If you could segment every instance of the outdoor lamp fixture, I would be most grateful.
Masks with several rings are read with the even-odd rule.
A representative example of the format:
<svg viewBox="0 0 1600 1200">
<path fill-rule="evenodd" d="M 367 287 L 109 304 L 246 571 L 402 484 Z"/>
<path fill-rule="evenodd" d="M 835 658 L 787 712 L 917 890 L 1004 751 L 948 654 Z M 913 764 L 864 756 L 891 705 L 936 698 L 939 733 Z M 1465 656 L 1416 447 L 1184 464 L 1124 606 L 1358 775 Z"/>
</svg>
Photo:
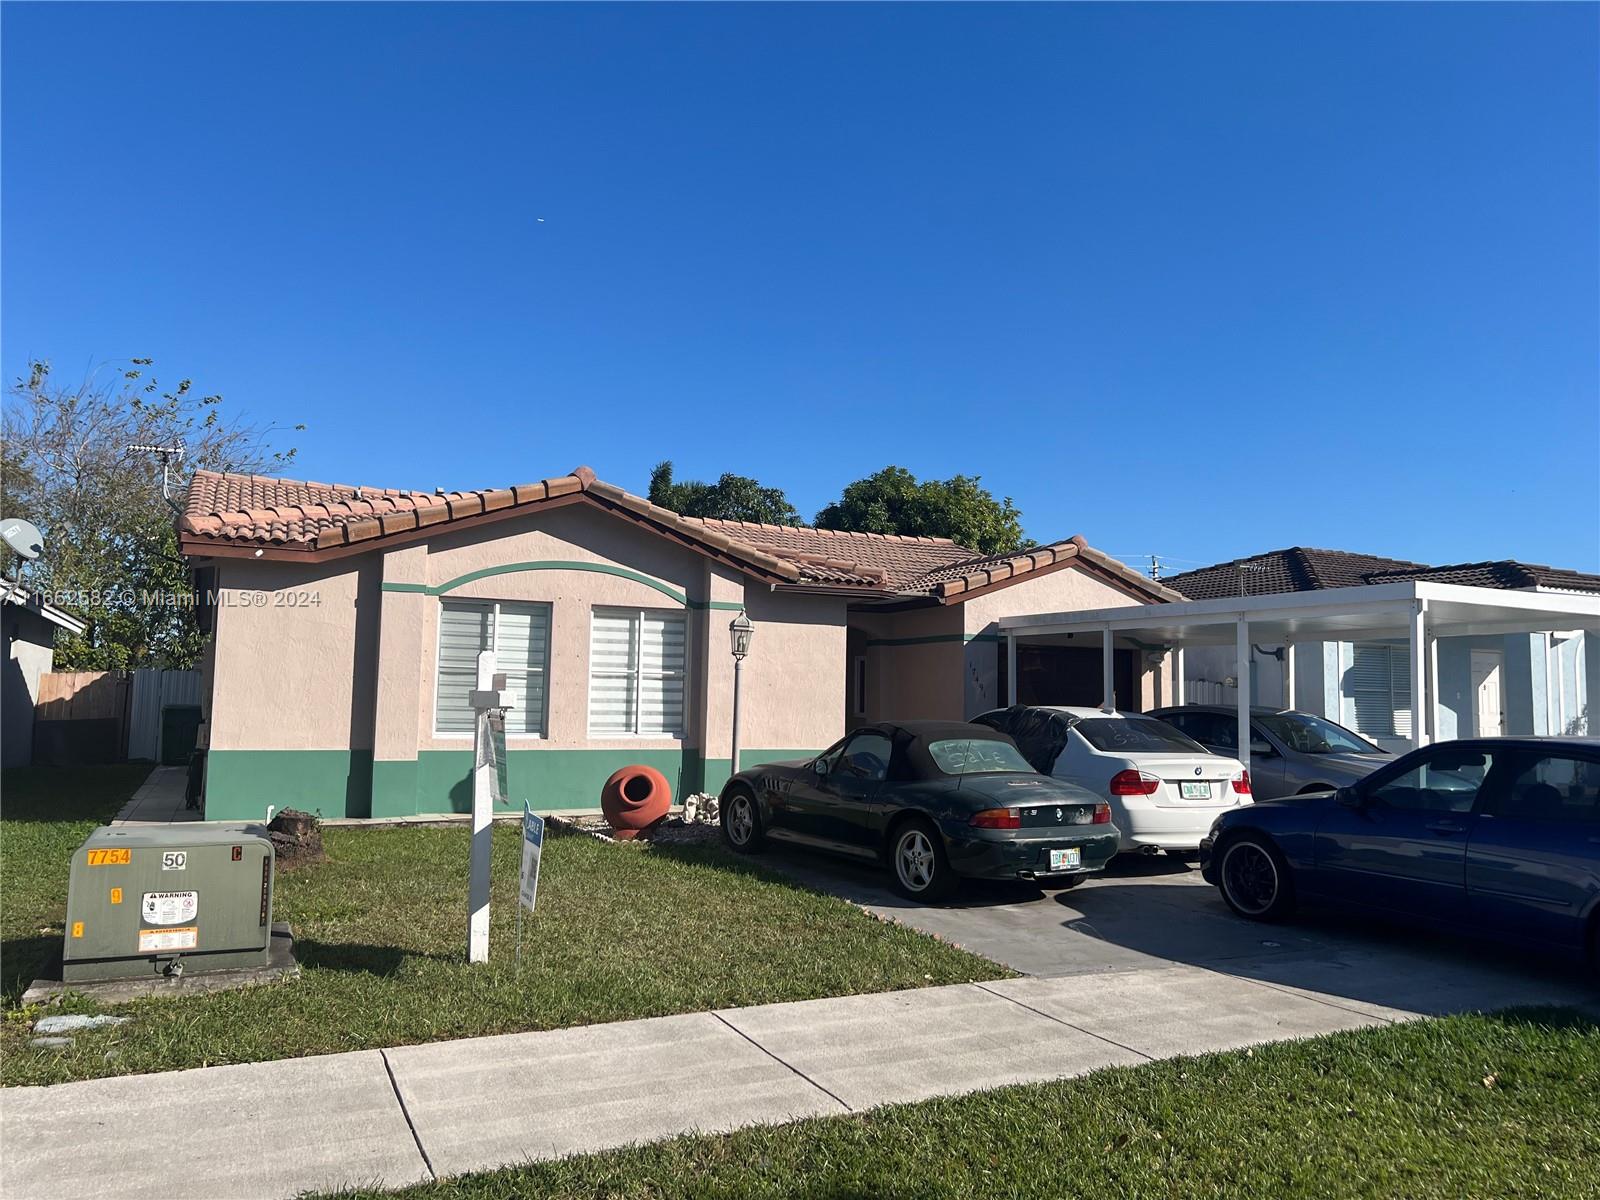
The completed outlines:
<svg viewBox="0 0 1600 1200">
<path fill-rule="evenodd" d="M 736 661 L 742 661 L 749 652 L 754 630 L 753 624 L 742 609 L 730 624 L 729 629 L 732 655 Z"/>
<path fill-rule="evenodd" d="M 734 662 L 733 700 L 731 739 L 731 773 L 737 773 L 739 769 L 740 743 L 740 689 L 743 661 L 750 651 L 754 628 L 746 613 L 742 609 L 729 625 L 730 647 Z"/>
</svg>

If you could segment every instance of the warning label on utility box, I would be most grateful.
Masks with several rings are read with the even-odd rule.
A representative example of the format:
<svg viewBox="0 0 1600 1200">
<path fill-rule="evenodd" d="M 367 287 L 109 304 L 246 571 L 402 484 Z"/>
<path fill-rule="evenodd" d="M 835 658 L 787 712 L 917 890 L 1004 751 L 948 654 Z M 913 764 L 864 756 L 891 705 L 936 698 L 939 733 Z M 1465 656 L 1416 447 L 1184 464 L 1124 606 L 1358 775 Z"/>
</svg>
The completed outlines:
<svg viewBox="0 0 1600 1200">
<path fill-rule="evenodd" d="M 139 948 L 141 953 L 196 949 L 198 941 L 198 930 L 195 926 L 187 928 L 159 929 L 139 930 Z"/>
<path fill-rule="evenodd" d="M 144 923 L 152 925 L 169 926 L 184 924 L 195 920 L 198 907 L 198 891 L 156 892 L 143 894 L 142 915 Z"/>
</svg>

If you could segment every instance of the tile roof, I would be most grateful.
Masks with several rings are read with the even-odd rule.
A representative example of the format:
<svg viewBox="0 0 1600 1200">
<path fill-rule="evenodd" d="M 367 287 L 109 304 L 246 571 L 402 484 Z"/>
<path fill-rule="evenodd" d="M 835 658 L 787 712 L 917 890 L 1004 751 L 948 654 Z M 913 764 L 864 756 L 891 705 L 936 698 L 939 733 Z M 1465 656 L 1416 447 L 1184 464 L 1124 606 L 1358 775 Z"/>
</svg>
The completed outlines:
<svg viewBox="0 0 1600 1200">
<path fill-rule="evenodd" d="M 1410 561 L 1341 551 L 1294 547 L 1173 575 L 1163 582 L 1189 599 L 1213 599 L 1240 596 L 1242 586 L 1249 595 L 1277 594 L 1413 580 L 1427 580 L 1508 589 L 1539 587 L 1578 591 L 1600 591 L 1600 576 L 1507 560 L 1436 567 Z"/>
<path fill-rule="evenodd" d="M 444 493 L 371 488 L 202 471 L 195 473 L 178 526 L 182 552 L 196 556 L 270 554 L 277 559 L 361 552 L 381 540 L 448 523 L 557 503 L 588 502 L 669 538 L 778 583 L 846 591 L 880 598 L 925 596 L 943 601 L 1073 559 L 1155 601 L 1183 597 L 1074 538 L 1014 555 L 981 555 L 948 539 L 851 532 L 685 517 L 597 479 L 588 467 L 580 467 L 569 474 L 515 487 Z"/>
</svg>

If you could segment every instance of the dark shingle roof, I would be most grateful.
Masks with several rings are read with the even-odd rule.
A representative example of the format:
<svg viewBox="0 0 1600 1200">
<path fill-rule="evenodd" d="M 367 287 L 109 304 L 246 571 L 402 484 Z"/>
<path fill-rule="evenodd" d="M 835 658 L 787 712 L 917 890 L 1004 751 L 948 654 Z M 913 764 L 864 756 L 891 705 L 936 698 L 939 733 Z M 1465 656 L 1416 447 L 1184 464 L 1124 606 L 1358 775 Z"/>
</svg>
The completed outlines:
<svg viewBox="0 0 1600 1200">
<path fill-rule="evenodd" d="M 1463 584 L 1512 590 L 1538 587 L 1600 593 L 1600 576 L 1510 560 L 1439 566 L 1351 552 L 1295 547 L 1181 573 L 1162 581 L 1191 600 L 1234 597 L 1242 594 L 1261 595 L 1418 580 Z"/>
</svg>

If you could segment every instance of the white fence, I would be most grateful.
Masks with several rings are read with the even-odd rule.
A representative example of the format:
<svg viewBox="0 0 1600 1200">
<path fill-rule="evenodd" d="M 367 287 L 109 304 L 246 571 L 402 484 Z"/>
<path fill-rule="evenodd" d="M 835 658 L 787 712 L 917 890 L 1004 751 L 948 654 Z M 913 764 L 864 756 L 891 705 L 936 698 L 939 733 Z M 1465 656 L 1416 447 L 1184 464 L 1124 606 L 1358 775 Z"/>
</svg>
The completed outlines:
<svg viewBox="0 0 1600 1200">
<path fill-rule="evenodd" d="M 201 706 L 201 684 L 199 671 L 140 669 L 133 672 L 133 688 L 130 706 L 127 757 L 131 760 L 160 761 L 163 710 L 170 705 Z"/>
</svg>

